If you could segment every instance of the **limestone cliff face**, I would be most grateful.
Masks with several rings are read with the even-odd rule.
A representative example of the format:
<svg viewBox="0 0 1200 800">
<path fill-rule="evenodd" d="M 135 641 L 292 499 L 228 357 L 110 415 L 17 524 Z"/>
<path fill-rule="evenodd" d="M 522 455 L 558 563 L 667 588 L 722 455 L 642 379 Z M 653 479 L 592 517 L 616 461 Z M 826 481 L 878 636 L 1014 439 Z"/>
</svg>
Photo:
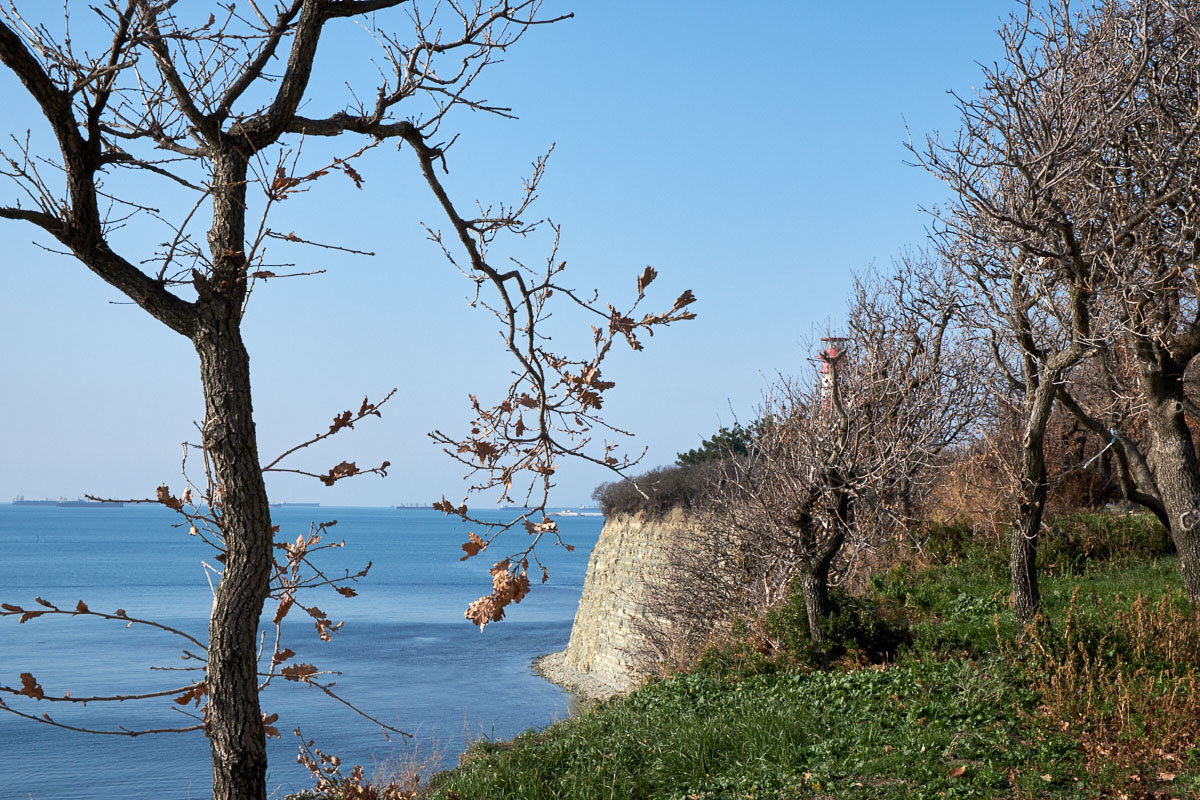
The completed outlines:
<svg viewBox="0 0 1200 800">
<path fill-rule="evenodd" d="M 619 515 L 607 520 L 591 556 L 581 598 L 566 651 L 548 656 L 538 664 L 539 670 L 549 679 L 587 695 L 606 696 L 631 690 L 646 676 L 639 674 L 639 667 L 645 668 L 645 660 L 637 658 L 646 651 L 639 626 L 647 612 L 647 599 L 664 578 L 672 545 L 688 527 L 688 519 L 676 510 L 662 520 L 647 520 L 640 516 Z"/>
</svg>

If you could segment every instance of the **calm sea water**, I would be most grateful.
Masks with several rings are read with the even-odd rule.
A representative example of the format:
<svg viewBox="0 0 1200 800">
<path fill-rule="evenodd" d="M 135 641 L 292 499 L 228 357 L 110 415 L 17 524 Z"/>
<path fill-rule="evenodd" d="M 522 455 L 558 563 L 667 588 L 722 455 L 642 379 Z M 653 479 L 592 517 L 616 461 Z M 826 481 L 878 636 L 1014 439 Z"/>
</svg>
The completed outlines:
<svg viewBox="0 0 1200 800">
<path fill-rule="evenodd" d="M 452 765 L 469 740 L 484 737 L 507 738 L 527 728 L 543 726 L 568 714 L 571 696 L 532 673 L 532 658 L 565 647 L 581 592 L 588 556 L 603 523 L 598 517 L 561 518 L 560 527 L 575 553 L 547 547 L 544 557 L 551 579 L 509 611 L 509 618 L 481 633 L 462 618 L 464 605 L 490 590 L 488 553 L 460 563 L 467 528 L 434 511 L 358 508 L 283 508 L 273 510 L 274 522 L 293 538 L 313 521 L 338 520 L 331 532 L 348 543 L 325 564 L 356 570 L 368 561 L 375 563 L 352 600 L 321 589 L 308 598 L 346 626 L 325 644 L 296 609 L 285 624 L 285 644 L 297 652 L 296 660 L 339 671 L 337 691 L 382 720 L 412 733 L 423 754 L 440 750 L 444 767 Z M 212 597 L 203 562 L 213 564 L 211 551 L 174 524 L 177 518 L 161 506 L 101 510 L 0 505 L 0 601 L 30 607 L 36 594 L 64 608 L 83 600 L 94 610 L 125 609 L 129 615 L 166 622 L 204 640 Z M 0 797 L 42 800 L 77 798 L 204 798 L 210 791 L 208 743 L 200 733 L 127 737 L 87 735 L 51 728 L 0 711 L 0 746 L 6 757 Z M 153 667 L 181 667 L 181 639 L 97 619 L 45 616 L 19 625 L 14 617 L 0 618 L 0 683 L 19 686 L 21 672 L 31 672 L 48 694 L 99 695 L 186 685 L 189 673 L 149 670 Z M 406 754 L 414 745 L 386 741 L 377 728 L 310 687 L 280 681 L 263 696 L 264 711 L 278 714 L 282 738 L 269 741 L 270 784 L 277 797 L 306 785 L 306 773 L 296 764 L 295 727 L 346 763 L 385 766 Z M 92 705 L 85 709 L 5 697 L 10 705 L 64 722 L 99 728 L 181 726 L 192 722 L 162 700 Z"/>
</svg>

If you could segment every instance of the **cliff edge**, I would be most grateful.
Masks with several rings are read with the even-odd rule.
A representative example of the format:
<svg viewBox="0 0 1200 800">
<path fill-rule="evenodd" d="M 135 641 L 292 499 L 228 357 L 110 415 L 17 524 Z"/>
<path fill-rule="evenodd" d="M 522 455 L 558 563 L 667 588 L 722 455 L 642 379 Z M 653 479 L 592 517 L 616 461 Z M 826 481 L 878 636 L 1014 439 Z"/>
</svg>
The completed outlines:
<svg viewBox="0 0 1200 800">
<path fill-rule="evenodd" d="M 535 662 L 535 669 L 549 680 L 586 697 L 601 698 L 633 691 L 653 670 L 654 657 L 647 650 L 642 624 L 648 613 L 647 600 L 666 575 L 672 544 L 678 542 L 689 523 L 684 513 L 677 510 L 660 519 L 649 520 L 640 515 L 618 514 L 606 520 L 598 541 L 591 554 L 582 594 L 566 651 L 546 655 Z"/>
</svg>

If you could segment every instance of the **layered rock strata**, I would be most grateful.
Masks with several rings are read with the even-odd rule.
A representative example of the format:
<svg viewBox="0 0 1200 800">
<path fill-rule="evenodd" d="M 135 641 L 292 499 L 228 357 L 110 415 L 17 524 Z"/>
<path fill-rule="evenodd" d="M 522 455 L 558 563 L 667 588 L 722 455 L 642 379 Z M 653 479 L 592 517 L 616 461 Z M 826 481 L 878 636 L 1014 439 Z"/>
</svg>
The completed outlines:
<svg viewBox="0 0 1200 800">
<path fill-rule="evenodd" d="M 540 658 L 534 666 L 544 677 L 582 695 L 601 698 L 630 691 L 643 681 L 652 670 L 653 656 L 647 654 L 643 623 L 648 613 L 648 601 L 666 576 L 672 547 L 688 530 L 688 519 L 676 510 L 661 520 L 648 520 L 640 516 L 619 515 L 607 520 L 591 556 L 583 590 L 567 650 Z"/>
</svg>

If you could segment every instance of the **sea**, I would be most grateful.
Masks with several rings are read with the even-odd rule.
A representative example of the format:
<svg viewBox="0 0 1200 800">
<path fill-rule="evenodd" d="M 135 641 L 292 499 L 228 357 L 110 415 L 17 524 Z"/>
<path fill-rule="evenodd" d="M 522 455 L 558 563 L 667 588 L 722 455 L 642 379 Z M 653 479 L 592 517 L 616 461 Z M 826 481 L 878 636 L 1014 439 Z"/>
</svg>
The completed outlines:
<svg viewBox="0 0 1200 800">
<path fill-rule="evenodd" d="M 353 573 L 371 561 L 370 573 L 356 584 L 357 597 L 346 598 L 327 588 L 311 589 L 306 601 L 344 624 L 327 643 L 320 640 L 309 617 L 295 608 L 284 623 L 283 641 L 298 661 L 340 674 L 325 676 L 341 697 L 383 722 L 412 734 L 385 738 L 378 726 L 312 687 L 277 679 L 262 695 L 263 712 L 277 715 L 281 738 L 268 740 L 270 796 L 279 798 L 313 784 L 297 761 L 297 731 L 346 765 L 363 764 L 367 774 L 382 774 L 413 761 L 450 768 L 472 740 L 510 738 L 526 729 L 543 727 L 571 713 L 573 697 L 532 672 L 534 657 L 565 648 L 582 589 L 589 554 L 600 533 L 602 518 L 576 515 L 558 518 L 563 540 L 575 548 L 538 547 L 550 576 L 544 585 L 532 565 L 533 591 L 482 633 L 462 616 L 467 604 L 492 590 L 488 568 L 503 555 L 504 539 L 473 559 L 460 561 L 470 526 L 429 509 L 281 507 L 271 510 L 280 538 L 293 540 L 316 523 L 336 521 L 325 539 L 346 544 L 323 554 L 326 574 Z M 0 602 L 37 610 L 36 596 L 65 609 L 82 601 L 91 609 L 156 621 L 206 641 L 216 563 L 213 552 L 172 511 L 157 505 L 106 509 L 0 505 Z M 64 800 L 79 798 L 205 798 L 212 788 L 207 740 L 198 732 L 136 736 L 81 734 L 0 712 L 0 750 L 6 755 L 0 798 Z M 20 623 L 15 615 L 0 618 L 0 685 L 21 688 L 21 673 L 30 673 L 48 696 L 94 697 L 164 690 L 192 683 L 196 673 L 183 670 L 198 663 L 182 655 L 196 646 L 173 634 L 139 625 L 81 616 L 46 615 Z M 190 726 L 195 709 L 164 698 L 80 706 L 1 694 L 10 708 L 73 726 L 116 731 Z M 508 533 L 510 550 L 524 547 L 527 533 Z M 263 625 L 266 652 L 271 653 L 273 629 Z"/>
</svg>

